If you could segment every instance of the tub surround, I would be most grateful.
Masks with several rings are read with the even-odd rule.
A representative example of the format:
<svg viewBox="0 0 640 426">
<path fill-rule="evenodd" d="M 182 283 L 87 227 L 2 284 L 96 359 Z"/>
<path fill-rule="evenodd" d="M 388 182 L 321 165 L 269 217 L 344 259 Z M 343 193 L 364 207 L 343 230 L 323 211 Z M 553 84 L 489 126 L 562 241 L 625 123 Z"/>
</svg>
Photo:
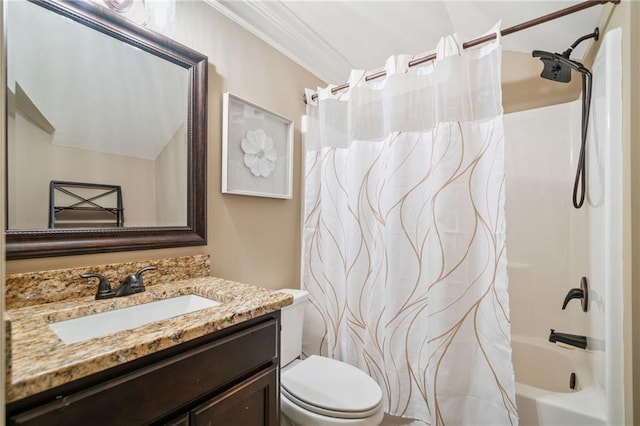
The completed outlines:
<svg viewBox="0 0 640 426">
<path fill-rule="evenodd" d="M 20 275 L 37 276 L 48 276 L 52 282 L 64 283 L 59 276 L 75 277 L 78 271 L 90 270 L 100 273 L 117 273 L 119 277 L 149 263 L 158 264 L 160 269 L 159 274 L 154 271 L 155 285 L 145 277 L 146 292 L 104 300 L 94 300 L 95 287 L 85 284 L 91 295 L 35 305 L 30 303 L 33 299 L 13 299 L 26 301 L 29 306 L 15 307 L 6 311 L 5 318 L 10 321 L 11 333 L 11 352 L 6 362 L 12 366 L 7 376 L 6 403 L 12 402 L 137 359 L 280 309 L 292 303 L 291 295 L 276 291 L 208 276 L 183 279 L 172 279 L 165 277 L 165 273 L 171 276 L 171 272 L 159 262 L 152 261 L 143 263 L 132 263 L 122 269 L 106 267 L 92 267 L 67 270 L 60 274 L 52 271 Z M 53 322 L 173 297 L 186 294 L 193 294 L 219 301 L 220 305 L 101 337 L 71 344 L 64 344 L 48 325 Z M 203 256 L 207 259 L 193 259 L 208 271 L 208 256 Z M 31 286 L 26 290 L 35 293 L 35 284 Z M 38 294 L 39 300 L 46 300 L 43 294 Z"/>
</svg>

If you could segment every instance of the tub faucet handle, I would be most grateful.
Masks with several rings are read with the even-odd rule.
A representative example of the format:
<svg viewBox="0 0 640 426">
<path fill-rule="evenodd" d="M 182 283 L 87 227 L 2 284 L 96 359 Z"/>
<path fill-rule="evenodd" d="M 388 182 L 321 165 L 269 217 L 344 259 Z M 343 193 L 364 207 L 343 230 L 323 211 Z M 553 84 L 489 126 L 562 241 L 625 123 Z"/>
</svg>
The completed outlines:
<svg viewBox="0 0 640 426">
<path fill-rule="evenodd" d="M 581 299 L 581 303 L 583 312 L 588 312 L 588 283 L 586 277 L 581 277 L 580 288 L 574 288 L 570 290 L 565 297 L 562 307 L 563 311 L 571 299 Z"/>
</svg>

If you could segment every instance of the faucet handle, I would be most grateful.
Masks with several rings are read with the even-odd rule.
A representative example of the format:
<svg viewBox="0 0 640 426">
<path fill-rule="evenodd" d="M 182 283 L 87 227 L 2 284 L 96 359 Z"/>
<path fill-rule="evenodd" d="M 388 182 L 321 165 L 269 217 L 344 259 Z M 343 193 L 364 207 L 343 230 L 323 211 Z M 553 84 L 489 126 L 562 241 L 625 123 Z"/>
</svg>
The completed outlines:
<svg viewBox="0 0 640 426">
<path fill-rule="evenodd" d="M 99 280 L 98 289 L 95 298 L 97 300 L 110 298 L 115 296 L 115 292 L 113 291 L 110 283 L 108 279 L 104 276 L 100 274 L 94 273 L 86 273 L 81 275 L 82 278 L 98 278 Z"/>
<path fill-rule="evenodd" d="M 562 307 L 563 311 L 565 309 L 570 300 L 575 299 L 573 298 L 581 299 L 581 303 L 583 312 L 588 312 L 588 285 L 586 277 L 581 277 L 580 288 L 574 288 L 570 290 L 565 297 Z"/>
<path fill-rule="evenodd" d="M 570 300 L 575 299 L 582 299 L 584 295 L 584 293 L 582 289 L 576 288 L 572 288 L 566 295 L 562 305 L 562 310 L 566 309 L 566 307 Z"/>
<path fill-rule="evenodd" d="M 136 271 L 135 276 L 139 282 L 140 285 L 143 285 L 143 273 L 147 271 L 153 270 L 157 270 L 158 269 L 157 265 L 151 265 L 140 269 L 137 273 Z"/>
</svg>

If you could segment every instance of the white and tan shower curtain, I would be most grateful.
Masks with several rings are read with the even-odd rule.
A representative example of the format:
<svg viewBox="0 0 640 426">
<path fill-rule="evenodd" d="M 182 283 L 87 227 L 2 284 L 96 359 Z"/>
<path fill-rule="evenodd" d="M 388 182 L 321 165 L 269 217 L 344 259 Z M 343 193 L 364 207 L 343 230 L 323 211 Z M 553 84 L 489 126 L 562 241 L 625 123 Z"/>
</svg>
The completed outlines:
<svg viewBox="0 0 640 426">
<path fill-rule="evenodd" d="M 331 87 L 320 89 L 316 100 L 311 101 L 311 90 L 306 94 L 309 101 L 305 122 L 305 151 L 303 257 L 303 288 L 309 291 L 311 303 L 306 313 L 304 352 L 338 358 L 368 372 L 383 389 L 385 410 L 393 415 L 420 419 L 432 425 L 517 425 L 511 356 L 506 264 L 504 198 L 504 141 L 500 81 L 501 53 L 499 40 L 476 49 L 463 50 L 455 35 L 443 38 L 437 46 L 437 61 L 428 65 L 408 68 L 410 57 L 398 56 L 386 61 L 386 78 L 365 82 L 365 71 L 352 71 L 349 90 L 331 94 Z"/>
</svg>

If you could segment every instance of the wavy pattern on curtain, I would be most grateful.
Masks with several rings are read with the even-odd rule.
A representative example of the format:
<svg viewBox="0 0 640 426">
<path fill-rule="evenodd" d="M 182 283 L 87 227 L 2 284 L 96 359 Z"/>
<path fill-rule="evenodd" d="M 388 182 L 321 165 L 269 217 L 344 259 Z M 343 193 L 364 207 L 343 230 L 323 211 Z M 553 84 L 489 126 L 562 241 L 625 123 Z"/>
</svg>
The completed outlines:
<svg viewBox="0 0 640 426">
<path fill-rule="evenodd" d="M 352 72 L 350 92 L 331 96 L 329 88 L 320 91 L 317 103 L 308 107 L 306 136 L 305 203 L 303 242 L 303 287 L 310 292 L 311 303 L 305 321 L 305 354 L 324 354 L 350 363 L 369 373 L 382 387 L 387 413 L 423 420 L 432 425 L 515 425 L 517 420 L 511 351 L 507 288 L 504 203 L 504 136 L 500 98 L 500 42 L 469 52 L 462 50 L 454 37 L 446 37 L 438 44 L 438 63 L 413 71 L 407 68 L 409 57 L 395 57 L 388 60 L 386 81 L 365 83 L 362 72 Z M 417 96 L 412 86 L 420 93 L 436 94 L 431 97 Z"/>
</svg>

